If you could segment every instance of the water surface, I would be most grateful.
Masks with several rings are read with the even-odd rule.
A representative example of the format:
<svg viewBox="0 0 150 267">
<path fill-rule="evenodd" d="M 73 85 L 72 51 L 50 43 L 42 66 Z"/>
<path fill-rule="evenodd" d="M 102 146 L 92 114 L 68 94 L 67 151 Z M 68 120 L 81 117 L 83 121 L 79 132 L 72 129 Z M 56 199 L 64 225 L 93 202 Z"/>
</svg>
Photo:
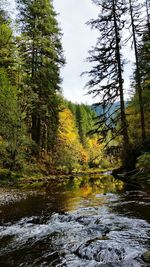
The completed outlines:
<svg viewBox="0 0 150 267">
<path fill-rule="evenodd" d="M 79 267 L 86 266 L 93 267 L 102 266 L 127 267 L 150 266 L 143 262 L 141 256 L 146 250 L 150 249 L 150 187 L 144 188 L 136 187 L 128 188 L 120 181 L 116 181 L 110 176 L 104 176 L 99 179 L 94 179 L 90 177 L 75 178 L 74 180 L 67 180 L 62 183 L 57 182 L 53 182 L 41 190 L 28 192 L 22 191 L 10 190 L 9 195 L 21 196 L 18 201 L 8 201 L 4 204 L 2 201 L 0 208 L 0 266 L 21 266 L 25 267 L 51 266 L 53 267 L 58 266 Z"/>
</svg>

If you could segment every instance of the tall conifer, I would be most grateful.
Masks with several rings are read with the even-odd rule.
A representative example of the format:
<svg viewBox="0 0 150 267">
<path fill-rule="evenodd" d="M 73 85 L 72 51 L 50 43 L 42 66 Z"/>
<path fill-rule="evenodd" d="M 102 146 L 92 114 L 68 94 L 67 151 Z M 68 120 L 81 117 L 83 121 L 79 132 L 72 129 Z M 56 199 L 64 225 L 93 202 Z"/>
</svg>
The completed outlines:
<svg viewBox="0 0 150 267">
<path fill-rule="evenodd" d="M 136 7 L 134 1 L 130 0 L 129 1 L 129 6 L 131 21 L 132 36 L 133 40 L 134 50 L 135 55 L 136 71 L 136 86 L 138 94 L 139 99 L 140 115 L 141 127 L 142 137 L 142 141 L 144 142 L 146 138 L 145 125 L 144 108 L 142 91 L 141 78 L 140 68 L 139 63 L 138 46 L 138 42 L 137 38 L 138 34 L 141 34 L 141 24 L 140 26 L 140 30 L 137 26 L 137 25 L 139 22 L 139 16 L 138 14 L 138 19 L 136 22 L 135 16 L 136 12 L 140 13 L 140 5 L 137 5 L 137 3 L 136 3 Z"/>
<path fill-rule="evenodd" d="M 112 133 L 112 138 L 114 138 L 118 135 L 122 134 L 123 139 L 124 162 L 126 165 L 126 161 L 129 150 L 129 140 L 128 135 L 126 118 L 125 111 L 124 95 L 123 82 L 123 62 L 121 52 L 122 45 L 121 38 L 121 33 L 125 23 L 124 18 L 124 14 L 126 10 L 125 1 L 121 0 L 121 1 L 115 0 L 105 1 L 95 0 L 93 1 L 99 8 L 99 13 L 98 18 L 89 22 L 91 26 L 99 31 L 99 35 L 96 46 L 93 50 L 90 51 L 90 56 L 88 59 L 93 65 L 92 69 L 88 73 L 90 79 L 87 85 L 89 89 L 89 93 L 95 96 L 99 96 L 100 101 L 96 104 L 103 106 L 104 112 L 102 116 L 99 116 L 99 121 L 97 124 L 98 127 L 97 132 L 100 132 L 105 137 L 110 130 Z M 111 116 L 108 121 L 107 115 L 111 107 L 118 98 L 120 101 L 120 105 L 119 109 L 116 113 L 116 116 Z M 119 121 L 121 126 L 119 129 L 115 127 L 118 123 Z"/>
<path fill-rule="evenodd" d="M 32 106 L 30 111 L 31 115 L 31 129 L 32 139 L 37 143 L 39 147 L 44 149 L 49 150 L 51 145 L 54 141 L 56 133 L 58 121 L 58 114 L 59 106 L 57 94 L 59 92 L 60 78 L 60 68 L 64 63 L 64 59 L 62 55 L 61 35 L 56 18 L 56 14 L 51 1 L 47 0 L 17 0 L 19 15 L 19 19 L 21 35 L 20 49 L 22 49 L 24 69 L 26 76 L 26 81 L 32 92 Z"/>
</svg>

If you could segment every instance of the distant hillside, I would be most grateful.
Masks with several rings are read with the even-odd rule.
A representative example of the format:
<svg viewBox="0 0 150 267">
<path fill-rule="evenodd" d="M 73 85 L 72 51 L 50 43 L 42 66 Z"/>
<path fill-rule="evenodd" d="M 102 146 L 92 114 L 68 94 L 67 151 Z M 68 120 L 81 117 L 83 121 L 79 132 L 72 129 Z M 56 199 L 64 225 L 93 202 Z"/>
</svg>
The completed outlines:
<svg viewBox="0 0 150 267">
<path fill-rule="evenodd" d="M 96 114 L 98 115 L 102 115 L 104 112 L 103 107 L 99 105 L 100 106 L 92 105 L 92 109 L 95 110 Z M 117 102 L 115 103 L 114 103 L 110 109 L 108 114 L 106 115 L 108 116 L 114 113 L 114 111 L 118 109 L 120 104 L 121 103 Z"/>
<path fill-rule="evenodd" d="M 119 108 L 120 104 L 120 102 L 115 102 L 112 106 L 107 114 L 107 116 L 109 116 L 115 112 L 115 110 L 117 110 Z M 92 108 L 96 113 L 98 116 L 103 114 L 104 112 L 103 107 L 99 105 L 100 106 L 97 106 L 93 104 L 92 107 Z M 127 100 L 125 103 L 126 108 L 129 102 Z"/>
</svg>

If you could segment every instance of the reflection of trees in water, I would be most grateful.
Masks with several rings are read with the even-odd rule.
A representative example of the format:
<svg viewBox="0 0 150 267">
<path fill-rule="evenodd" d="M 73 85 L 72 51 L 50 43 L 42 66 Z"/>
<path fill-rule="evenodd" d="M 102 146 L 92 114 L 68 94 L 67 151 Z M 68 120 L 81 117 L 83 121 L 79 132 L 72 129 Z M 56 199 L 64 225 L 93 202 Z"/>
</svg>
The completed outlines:
<svg viewBox="0 0 150 267">
<path fill-rule="evenodd" d="M 109 192 L 117 192 L 123 190 L 123 183 L 114 179 L 114 178 L 110 176 L 104 177 L 106 176 L 101 176 L 96 177 L 96 175 L 92 177 L 87 176 L 85 177 L 77 177 L 71 180 L 67 179 L 62 182 L 54 182 L 49 185 L 46 189 L 42 189 L 38 192 L 35 191 L 35 193 L 27 197 L 27 199 L 23 199 L 18 202 L 7 205 L 1 208 L 1 218 L 3 218 L 3 222 L 11 220 L 18 220 L 23 217 L 46 215 L 50 216 L 54 212 L 59 213 L 73 210 L 77 209 L 81 205 L 81 201 L 85 198 L 90 198 L 90 202 L 91 201 L 96 204 L 98 201 L 98 204 L 103 203 L 105 198 L 102 197 L 97 199 L 96 194 L 105 194 Z"/>
<path fill-rule="evenodd" d="M 55 185 L 55 184 L 48 189 L 51 190 L 46 192 L 50 195 L 50 191 L 53 192 L 57 192 L 58 196 L 57 199 L 56 204 L 59 203 L 59 207 L 61 205 L 62 209 L 66 211 L 76 210 L 81 205 L 81 201 L 86 198 L 90 199 L 90 201 L 94 201 L 94 202 L 96 206 L 97 201 L 98 201 L 99 206 L 101 201 L 102 205 L 106 199 L 101 196 L 102 197 L 97 200 L 96 195 L 99 194 L 103 195 L 109 192 L 116 193 L 114 192 L 122 191 L 124 187 L 124 183 L 122 181 L 116 180 L 111 176 L 100 175 L 96 175 L 90 176 L 86 175 L 88 176 L 81 176 L 75 177 L 72 179 L 67 179 L 60 183 Z"/>
<path fill-rule="evenodd" d="M 91 193 L 97 193 L 97 191 L 102 194 L 110 192 L 115 192 L 123 190 L 124 186 L 124 184 L 122 181 L 116 180 L 111 176 L 97 175 L 99 176 L 95 177 L 97 176 L 92 177 L 88 177 L 76 178 L 74 181 L 75 187 L 78 185 L 79 188 L 85 188 L 86 191 L 87 187 L 89 191 L 89 186 L 91 189 Z"/>
<path fill-rule="evenodd" d="M 100 204 L 104 204 L 105 199 L 102 195 L 100 198 L 97 198 L 96 194 L 104 195 L 109 192 L 113 193 L 124 190 L 124 184 L 122 181 L 116 180 L 111 176 L 104 176 L 104 175 L 100 177 L 100 175 L 96 176 L 96 175 L 92 177 L 87 176 L 83 177 L 76 177 L 72 180 L 67 182 L 65 186 L 64 190 L 69 190 L 67 194 L 68 198 L 66 198 L 66 207 L 70 210 L 79 208 L 78 207 L 78 206 L 83 198 L 87 198 L 91 201 L 100 205 Z"/>
</svg>

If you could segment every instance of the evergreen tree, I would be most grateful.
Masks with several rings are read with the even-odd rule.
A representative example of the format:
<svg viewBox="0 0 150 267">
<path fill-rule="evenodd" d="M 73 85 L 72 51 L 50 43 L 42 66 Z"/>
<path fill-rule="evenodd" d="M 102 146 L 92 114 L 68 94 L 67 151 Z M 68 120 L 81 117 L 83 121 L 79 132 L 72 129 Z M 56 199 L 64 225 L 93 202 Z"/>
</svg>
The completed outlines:
<svg viewBox="0 0 150 267">
<path fill-rule="evenodd" d="M 16 47 L 14 41 L 13 31 L 10 25 L 11 23 L 10 19 L 6 11 L 3 10 L 2 5 L 0 5 L 0 161 L 3 166 L 8 168 L 11 170 L 18 169 L 22 168 L 23 164 L 23 158 L 25 158 L 25 154 L 27 143 L 26 127 L 25 126 L 23 117 L 25 116 L 21 111 L 19 100 L 19 92 L 16 86 L 16 51 Z"/>
<path fill-rule="evenodd" d="M 73 114 L 75 117 L 76 113 L 76 107 L 78 106 L 70 101 L 68 102 L 69 101 L 66 102 L 67 106 Z"/>
<path fill-rule="evenodd" d="M 105 138 L 107 134 L 111 129 L 112 134 L 112 138 L 114 138 L 118 135 L 122 134 L 123 138 L 124 161 L 126 165 L 126 163 L 129 150 L 129 142 L 126 119 L 125 110 L 122 72 L 123 74 L 123 62 L 121 54 L 121 32 L 124 26 L 124 21 L 123 17 L 126 10 L 125 1 L 121 0 L 122 1 L 114 0 L 106 1 L 94 0 L 93 2 L 98 6 L 100 10 L 98 18 L 89 22 L 92 28 L 98 29 L 100 35 L 98 38 L 96 47 L 90 51 L 90 56 L 88 59 L 89 62 L 93 63 L 93 67 L 91 71 L 88 72 L 89 77 L 91 78 L 87 85 L 89 89 L 89 93 L 95 96 L 99 96 L 101 100 L 98 104 L 103 106 L 104 112 L 102 116 L 99 116 L 99 120 L 97 124 L 98 127 L 97 132 L 101 132 Z M 110 117 L 109 124 L 106 116 L 114 102 L 118 99 L 119 96 L 120 102 L 120 108 L 118 112 L 115 117 Z M 120 120 L 121 126 L 119 130 L 115 127 Z"/>
<path fill-rule="evenodd" d="M 46 150 L 50 150 L 55 138 L 57 129 L 58 122 L 59 100 L 57 94 L 60 90 L 59 86 L 60 82 L 60 67 L 65 63 L 62 54 L 62 48 L 60 39 L 61 37 L 56 18 L 56 14 L 53 8 L 52 2 L 48 0 L 34 0 L 30 1 L 24 0 L 17 0 L 21 35 L 20 51 L 23 56 L 24 72 L 26 73 L 25 82 L 31 90 L 30 90 L 32 97 L 32 104 L 29 112 L 31 119 L 31 129 L 32 139 L 37 143 L 38 147 Z"/>
<path fill-rule="evenodd" d="M 70 101 L 65 101 L 65 106 L 71 111 L 75 118 L 76 124 L 76 125 L 80 139 L 81 144 L 86 148 L 87 144 L 87 137 L 93 129 L 94 125 L 94 118 L 96 117 L 96 113 L 92 107 L 85 104 L 75 104 Z"/>
<path fill-rule="evenodd" d="M 85 112 L 84 107 L 83 105 L 78 105 L 76 109 L 76 122 L 79 135 L 81 144 L 85 147 L 86 147 L 86 133 L 87 135 L 86 126 L 86 117 L 87 113 Z"/>
<path fill-rule="evenodd" d="M 149 132 L 150 126 L 150 121 L 149 117 L 150 107 L 149 102 L 150 104 L 150 92 L 149 94 L 150 88 L 150 63 L 149 65 L 150 59 L 150 38 L 149 29 L 147 29 L 143 36 L 143 45 L 140 47 L 138 52 L 139 56 L 139 64 L 141 76 L 141 82 L 143 98 L 144 108 L 145 116 L 146 134 L 147 139 L 150 138 L 150 130 Z"/>
<path fill-rule="evenodd" d="M 136 70 L 136 77 L 135 75 L 136 82 L 136 86 L 139 98 L 140 116 L 141 123 L 142 141 L 144 142 L 146 138 L 145 126 L 144 109 L 143 99 L 141 81 L 141 76 L 139 63 L 138 46 L 138 42 L 137 37 L 140 33 L 141 36 L 141 30 L 142 32 L 144 25 L 141 29 L 142 23 L 141 24 L 140 22 L 140 30 L 139 27 L 137 25 L 139 24 L 139 20 L 141 22 L 143 22 L 140 20 L 139 19 L 139 14 L 141 10 L 141 5 L 137 5 L 137 0 L 135 7 L 133 2 L 135 1 L 129 0 L 129 5 L 131 21 L 132 34 L 133 40 L 134 50 L 135 54 Z M 135 13 L 137 16 L 137 11 L 138 13 L 138 18 L 136 22 Z"/>
<path fill-rule="evenodd" d="M 131 21 L 132 33 L 131 35 L 133 39 L 133 43 L 134 47 L 136 63 L 135 66 L 136 66 L 134 76 L 134 81 L 133 86 L 134 84 L 135 93 L 130 105 L 133 111 L 138 114 L 134 124 L 139 124 L 138 117 L 140 120 L 139 131 L 141 128 L 142 136 L 142 140 L 143 144 L 148 137 L 148 122 L 149 120 L 147 116 L 148 110 L 147 108 L 149 100 L 149 95 L 147 90 L 148 86 L 149 74 L 149 40 L 149 10 L 148 1 L 146 1 L 142 5 L 141 2 L 136 1 L 132 0 L 133 1 L 129 0 L 130 11 Z M 139 140 L 141 144 L 141 137 L 138 132 Z M 134 127 L 132 122 L 130 128 Z M 136 127 L 135 129 L 131 132 L 136 132 Z"/>
<path fill-rule="evenodd" d="M 150 1 L 148 0 L 146 0 L 146 7 L 147 21 L 147 25 L 149 36 L 150 34 L 150 10 L 149 12 L 150 6 Z"/>
<path fill-rule="evenodd" d="M 11 84 L 9 80 L 6 71 L 0 67 L 0 162 L 6 167 L 10 168 L 10 170 L 19 169 L 23 167 L 23 159 L 25 159 L 25 152 L 27 151 L 28 137 L 27 139 L 26 129 L 23 118 L 23 115 L 21 111 L 18 99 L 18 92 L 16 87 Z"/>
<path fill-rule="evenodd" d="M 15 47 L 13 35 L 13 32 L 10 26 L 10 21 L 11 23 L 9 16 L 8 16 L 6 11 L 3 10 L 1 6 L 0 7 L 0 68 L 4 68 L 7 73 L 7 74 L 13 83 L 14 84 L 15 84 L 15 80 L 14 82 L 15 77 L 14 73 L 15 55 Z"/>
</svg>

